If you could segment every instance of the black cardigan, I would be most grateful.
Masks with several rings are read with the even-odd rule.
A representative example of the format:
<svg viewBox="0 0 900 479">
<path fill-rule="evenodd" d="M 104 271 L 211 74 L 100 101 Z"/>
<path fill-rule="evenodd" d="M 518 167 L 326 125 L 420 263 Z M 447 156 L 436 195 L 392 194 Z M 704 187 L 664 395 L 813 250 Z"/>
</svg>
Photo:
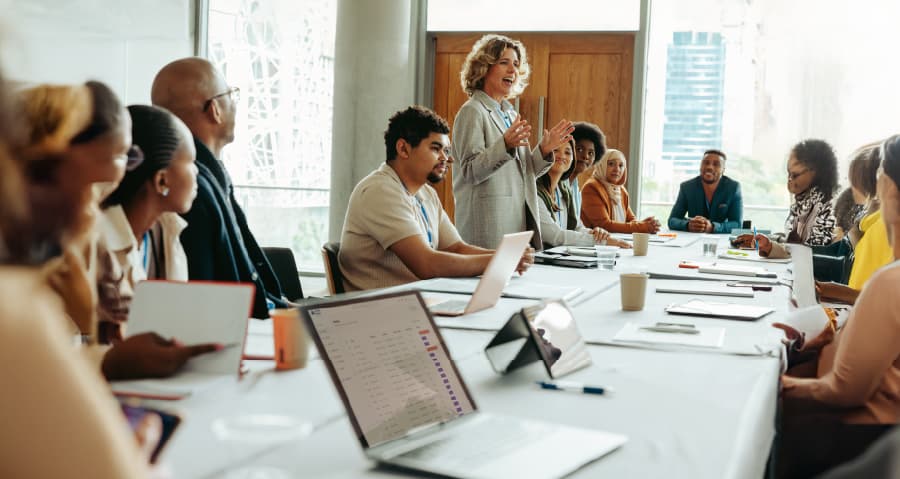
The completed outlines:
<svg viewBox="0 0 900 479">
<path fill-rule="evenodd" d="M 188 223 L 180 238 L 187 257 L 190 280 L 199 280 L 253 283 L 256 288 L 252 314 L 256 318 L 268 318 L 267 298 L 274 302 L 276 307 L 286 307 L 280 285 L 266 257 L 248 227 L 245 215 L 234 197 L 232 183 L 223 166 L 200 140 L 194 137 L 197 153 L 196 164 L 199 171 L 197 179 L 198 192 L 190 210 L 182 216 Z"/>
</svg>

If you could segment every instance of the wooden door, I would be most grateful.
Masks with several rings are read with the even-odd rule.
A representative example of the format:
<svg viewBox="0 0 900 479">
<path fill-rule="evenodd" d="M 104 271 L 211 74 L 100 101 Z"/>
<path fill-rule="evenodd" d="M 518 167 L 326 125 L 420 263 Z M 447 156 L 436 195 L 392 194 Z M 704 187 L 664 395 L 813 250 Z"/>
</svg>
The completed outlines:
<svg viewBox="0 0 900 479">
<path fill-rule="evenodd" d="M 543 98 L 543 126 L 548 128 L 564 118 L 574 121 L 587 121 L 597 124 L 606 134 L 608 147 L 619 149 L 629 158 L 631 97 L 634 39 L 633 33 L 570 34 L 566 33 L 512 33 L 506 35 L 521 41 L 525 45 L 531 70 L 528 87 L 519 99 L 519 114 L 533 125 L 531 142 L 534 146 L 539 137 L 537 131 L 541 116 L 540 105 Z M 434 110 L 452 124 L 458 110 L 468 98 L 460 83 L 460 72 L 466 56 L 482 33 L 439 34 L 435 38 Z M 446 179 L 435 187 L 449 216 L 453 219 L 455 210 L 452 188 L 452 169 Z"/>
</svg>

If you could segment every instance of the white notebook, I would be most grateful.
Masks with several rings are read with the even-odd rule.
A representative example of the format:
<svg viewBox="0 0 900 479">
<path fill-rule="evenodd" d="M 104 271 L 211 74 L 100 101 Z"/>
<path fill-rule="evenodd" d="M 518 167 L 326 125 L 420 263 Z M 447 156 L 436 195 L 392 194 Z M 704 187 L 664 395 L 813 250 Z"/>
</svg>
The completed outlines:
<svg viewBox="0 0 900 479">
<path fill-rule="evenodd" d="M 254 290 L 253 284 L 229 283 L 145 281 L 137 284 L 127 323 L 127 336 L 148 332 L 154 332 L 165 338 L 175 338 L 187 345 L 207 343 L 217 343 L 227 346 L 221 351 L 208 353 L 190 359 L 181 370 L 171 378 L 124 381 L 112 381 L 111 386 L 116 395 L 130 395 L 169 399 L 179 399 L 208 387 L 226 377 L 238 378 Z"/>
<path fill-rule="evenodd" d="M 643 343 L 663 345 L 672 345 L 708 348 L 722 348 L 725 334 L 725 329 L 721 327 L 696 327 L 698 334 L 690 334 L 648 331 L 640 328 L 651 325 L 645 325 L 628 322 L 613 338 L 613 342 L 634 343 Z"/>
<path fill-rule="evenodd" d="M 774 312 L 774 309 L 767 307 L 728 303 L 719 303 L 709 302 L 695 299 L 685 303 L 668 305 L 665 310 L 669 314 L 709 317 L 742 320 L 757 320 L 770 313 Z"/>
</svg>

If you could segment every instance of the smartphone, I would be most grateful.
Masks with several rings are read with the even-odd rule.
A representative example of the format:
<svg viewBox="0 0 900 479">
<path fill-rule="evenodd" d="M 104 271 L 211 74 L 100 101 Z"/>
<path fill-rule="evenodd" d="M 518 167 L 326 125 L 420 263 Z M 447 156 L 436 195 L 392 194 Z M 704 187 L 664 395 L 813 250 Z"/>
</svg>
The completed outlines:
<svg viewBox="0 0 900 479">
<path fill-rule="evenodd" d="M 155 464 L 159 455 L 172 436 L 181 422 L 181 417 L 175 414 L 144 406 L 137 402 L 128 401 L 120 403 L 123 412 L 133 432 L 138 427 L 142 419 L 148 414 L 155 414 L 160 418 L 162 425 L 162 429 L 159 441 L 153 449 L 150 459 L 150 464 Z"/>
</svg>

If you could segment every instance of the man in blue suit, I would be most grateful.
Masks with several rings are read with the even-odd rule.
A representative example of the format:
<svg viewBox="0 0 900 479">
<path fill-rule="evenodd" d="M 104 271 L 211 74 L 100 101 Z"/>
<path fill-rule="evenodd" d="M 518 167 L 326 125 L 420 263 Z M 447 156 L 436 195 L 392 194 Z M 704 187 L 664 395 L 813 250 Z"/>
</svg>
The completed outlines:
<svg viewBox="0 0 900 479">
<path fill-rule="evenodd" d="M 668 219 L 668 229 L 673 230 L 684 230 L 693 232 L 716 233 L 730 233 L 732 229 L 742 227 L 743 209 L 741 191 L 739 183 L 723 175 L 726 158 L 726 154 L 718 150 L 706 150 L 701 161 L 700 175 L 681 184 L 678 196 Z"/>
</svg>

